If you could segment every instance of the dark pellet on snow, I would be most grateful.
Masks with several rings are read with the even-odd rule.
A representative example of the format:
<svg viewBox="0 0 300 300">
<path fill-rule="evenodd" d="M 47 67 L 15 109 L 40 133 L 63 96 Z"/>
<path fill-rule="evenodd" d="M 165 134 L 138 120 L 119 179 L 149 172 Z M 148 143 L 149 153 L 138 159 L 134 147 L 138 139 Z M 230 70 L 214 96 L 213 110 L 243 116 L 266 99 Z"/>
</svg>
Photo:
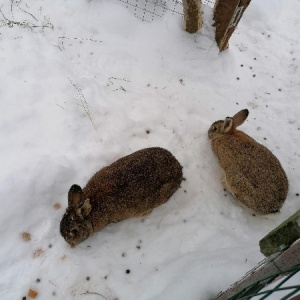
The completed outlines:
<svg viewBox="0 0 300 300">
<path fill-rule="evenodd" d="M 22 299 L 22 300 L 26 300 L 27 299 L 25 295 Z"/>
<path fill-rule="evenodd" d="M 49 243 L 48 248 L 52 248 L 52 244 L 50 244 Z"/>
<path fill-rule="evenodd" d="M 242 67 L 243 67 L 243 64 L 239 65 Z"/>
<path fill-rule="evenodd" d="M 86 276 L 86 280 L 89 281 L 90 279 L 89 275 L 87 278 Z"/>
<path fill-rule="evenodd" d="M 38 277 L 36 280 L 36 283 L 42 282 L 41 281 Z"/>
<path fill-rule="evenodd" d="M 135 247 L 138 249 L 141 249 L 141 246 L 139 245 Z"/>
<path fill-rule="evenodd" d="M 240 80 L 240 78 L 238 77 L 235 79 Z"/>
<path fill-rule="evenodd" d="M 253 73 L 252 77 L 256 77 L 255 73 L 254 75 Z"/>
<path fill-rule="evenodd" d="M 125 257 L 126 255 L 126 253 L 124 251 L 122 254 L 122 257 Z"/>
<path fill-rule="evenodd" d="M 146 130 L 146 134 L 149 134 L 150 132 L 150 130 Z"/>
<path fill-rule="evenodd" d="M 126 274 L 129 274 L 130 272 L 130 270 L 128 268 L 126 271 Z"/>
<path fill-rule="evenodd" d="M 53 296 L 56 296 L 56 292 L 54 290 L 52 293 Z"/>
<path fill-rule="evenodd" d="M 257 214 L 253 214 L 251 215 L 255 217 L 256 215 Z"/>
<path fill-rule="evenodd" d="M 297 198 L 299 195 L 299 193 L 296 193 Z"/>
</svg>

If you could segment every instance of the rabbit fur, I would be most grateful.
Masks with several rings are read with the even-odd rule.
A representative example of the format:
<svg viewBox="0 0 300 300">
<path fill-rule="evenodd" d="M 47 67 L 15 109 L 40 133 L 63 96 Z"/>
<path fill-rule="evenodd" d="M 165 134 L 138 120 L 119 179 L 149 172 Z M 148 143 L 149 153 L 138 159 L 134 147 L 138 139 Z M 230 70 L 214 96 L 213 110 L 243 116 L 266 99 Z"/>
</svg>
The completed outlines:
<svg viewBox="0 0 300 300">
<path fill-rule="evenodd" d="M 212 149 L 225 173 L 225 175 L 222 180 L 223 186 L 241 202 L 249 208 L 260 214 L 266 214 L 278 212 L 282 206 L 286 198 L 288 190 L 288 179 L 278 159 L 264 146 L 243 132 L 235 128 L 244 123 L 250 112 L 246 109 L 240 111 L 232 117 L 227 117 L 224 121 L 220 120 L 213 123 L 208 131 L 208 135 L 211 140 Z"/>
<path fill-rule="evenodd" d="M 173 155 L 168 151 L 162 148 L 155 147 L 140 150 L 129 155 L 119 159 L 115 162 L 99 171 L 91 178 L 83 189 L 77 185 L 72 185 L 68 193 L 68 206 L 60 224 L 60 231 L 67 243 L 74 247 L 89 237 L 95 232 L 100 230 L 109 223 L 118 222 L 125 219 L 133 217 L 141 217 L 150 213 L 152 209 L 166 202 L 179 187 L 183 178 L 181 165 Z"/>
</svg>

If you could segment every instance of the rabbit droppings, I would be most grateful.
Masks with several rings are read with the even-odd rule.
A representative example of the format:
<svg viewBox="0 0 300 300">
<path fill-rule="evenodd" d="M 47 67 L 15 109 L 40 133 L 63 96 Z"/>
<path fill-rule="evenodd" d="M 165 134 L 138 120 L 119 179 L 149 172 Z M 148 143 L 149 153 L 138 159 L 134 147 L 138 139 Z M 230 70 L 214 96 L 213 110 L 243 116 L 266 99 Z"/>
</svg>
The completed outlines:
<svg viewBox="0 0 300 300">
<path fill-rule="evenodd" d="M 240 125 L 244 123 L 250 112 L 246 109 L 240 111 L 232 117 L 227 117 L 224 121 L 220 120 L 213 123 L 208 131 L 208 135 L 211 140 L 212 150 L 218 158 L 219 162 L 225 173 L 225 175 L 222 179 L 223 186 L 241 202 L 249 208 L 260 214 L 277 213 L 282 206 L 286 198 L 288 190 L 288 182 L 287 177 L 278 159 L 265 147 L 243 132 L 235 129 Z"/>
<path fill-rule="evenodd" d="M 109 166 L 105 167 L 96 173 L 88 182 L 86 186 L 82 189 L 77 185 L 72 185 L 68 193 L 68 206 L 60 224 L 60 231 L 67 243 L 74 247 L 105 226 L 110 223 L 118 222 L 125 219 L 133 217 L 141 217 L 150 213 L 152 209 L 166 202 L 179 187 L 182 181 L 182 167 L 175 157 L 168 151 L 162 148 L 155 147 L 143 149 L 119 159 Z"/>
</svg>

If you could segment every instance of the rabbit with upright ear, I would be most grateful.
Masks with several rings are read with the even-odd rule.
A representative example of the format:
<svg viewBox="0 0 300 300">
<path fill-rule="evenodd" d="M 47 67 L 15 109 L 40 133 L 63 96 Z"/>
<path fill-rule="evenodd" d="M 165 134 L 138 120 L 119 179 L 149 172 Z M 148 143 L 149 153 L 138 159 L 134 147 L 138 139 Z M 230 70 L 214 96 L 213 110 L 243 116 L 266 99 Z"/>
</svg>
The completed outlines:
<svg viewBox="0 0 300 300">
<path fill-rule="evenodd" d="M 288 190 L 288 182 L 287 177 L 278 159 L 264 146 L 243 132 L 236 129 L 239 126 L 244 123 L 250 112 L 246 109 L 240 111 L 232 117 L 228 117 L 223 120 L 217 121 L 212 124 L 208 131 L 208 135 L 211 140 L 212 149 L 225 173 L 225 175 L 222 180 L 223 186 L 241 202 L 248 207 L 260 214 L 277 213 L 282 206 L 286 198 Z"/>
<path fill-rule="evenodd" d="M 60 231 L 65 240 L 73 247 L 85 240 L 94 233 L 110 223 L 118 222 L 125 219 L 133 217 L 141 217 L 147 215 L 156 207 L 167 201 L 180 186 L 182 179 L 182 168 L 180 164 L 170 152 L 162 148 L 155 147 L 143 149 L 119 159 L 109 166 L 105 167 L 96 173 L 88 182 L 86 186 L 82 189 L 77 185 L 72 185 L 68 193 L 68 206 L 60 224 Z"/>
</svg>

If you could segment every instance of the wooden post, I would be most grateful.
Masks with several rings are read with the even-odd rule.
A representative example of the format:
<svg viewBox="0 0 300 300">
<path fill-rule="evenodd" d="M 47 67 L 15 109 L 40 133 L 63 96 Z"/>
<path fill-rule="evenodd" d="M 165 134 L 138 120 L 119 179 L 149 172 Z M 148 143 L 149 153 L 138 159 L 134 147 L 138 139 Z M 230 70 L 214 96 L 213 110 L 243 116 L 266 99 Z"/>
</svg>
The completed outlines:
<svg viewBox="0 0 300 300">
<path fill-rule="evenodd" d="M 277 252 L 290 245 L 297 240 L 300 239 L 300 210 L 293 215 L 273 230 L 259 242 L 261 252 L 266 256 L 269 256 Z"/>
<path fill-rule="evenodd" d="M 214 14 L 214 21 L 215 21 L 214 25 L 216 28 L 215 38 L 220 51 L 222 51 L 228 48 L 228 42 L 232 34 L 236 28 L 245 10 L 248 6 L 252 0 L 217 0 L 215 7 Z"/>
<path fill-rule="evenodd" d="M 202 25 L 202 15 L 201 4 L 201 0 L 183 0 L 184 15 L 185 29 L 187 32 L 191 33 L 195 33 L 201 29 Z"/>
</svg>

